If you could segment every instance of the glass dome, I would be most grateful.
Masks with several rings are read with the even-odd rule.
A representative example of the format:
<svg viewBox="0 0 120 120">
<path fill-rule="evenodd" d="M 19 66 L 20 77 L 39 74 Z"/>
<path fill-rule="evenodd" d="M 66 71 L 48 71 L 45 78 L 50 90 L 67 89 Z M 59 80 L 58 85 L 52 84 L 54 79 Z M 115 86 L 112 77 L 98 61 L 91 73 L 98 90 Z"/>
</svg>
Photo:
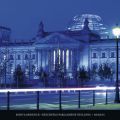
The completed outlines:
<svg viewBox="0 0 120 120">
<path fill-rule="evenodd" d="M 95 32 L 99 33 L 102 38 L 106 38 L 108 36 L 108 32 L 106 27 L 102 24 L 102 20 L 100 16 L 96 15 L 88 14 L 84 14 L 82 15 L 78 15 L 74 16 L 74 17 L 69 24 L 67 28 L 68 30 L 73 31 L 82 30 L 84 26 L 85 17 L 86 18 L 88 18 L 89 24 L 89 26 L 90 30 L 97 31 Z"/>
</svg>

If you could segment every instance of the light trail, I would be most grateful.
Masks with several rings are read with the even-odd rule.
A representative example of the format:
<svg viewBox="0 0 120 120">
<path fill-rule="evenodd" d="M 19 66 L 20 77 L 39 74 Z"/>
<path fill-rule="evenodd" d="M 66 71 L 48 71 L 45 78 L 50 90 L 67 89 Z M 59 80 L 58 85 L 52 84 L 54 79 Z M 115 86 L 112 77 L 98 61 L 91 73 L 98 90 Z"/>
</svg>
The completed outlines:
<svg viewBox="0 0 120 120">
<path fill-rule="evenodd" d="M 41 89 L 43 88 L 39 89 L 40 88 L 36 89 L 0 89 L 0 93 L 14 92 L 38 92 L 36 91 L 45 92 L 49 92 L 56 91 L 54 92 L 62 91 L 62 92 L 66 91 L 70 92 L 71 91 L 85 91 L 98 90 L 113 90 L 116 88 L 114 87 L 97 87 L 93 88 L 51 88 Z"/>
</svg>

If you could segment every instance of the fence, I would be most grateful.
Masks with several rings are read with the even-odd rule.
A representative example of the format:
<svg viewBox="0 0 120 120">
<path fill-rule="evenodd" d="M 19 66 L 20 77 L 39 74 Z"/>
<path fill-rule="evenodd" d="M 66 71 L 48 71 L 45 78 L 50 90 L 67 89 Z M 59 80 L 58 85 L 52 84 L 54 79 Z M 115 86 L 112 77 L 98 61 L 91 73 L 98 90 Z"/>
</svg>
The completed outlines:
<svg viewBox="0 0 120 120">
<path fill-rule="evenodd" d="M 92 94 L 91 98 L 92 102 L 92 105 L 95 106 L 96 104 L 96 96 L 97 98 L 96 92 L 97 94 L 99 90 L 99 92 L 104 92 L 105 94 L 105 98 L 104 103 L 107 104 L 108 104 L 108 91 L 116 89 L 113 87 L 100 87 L 98 88 L 53 88 L 47 89 L 49 88 L 45 89 L 2 89 L 1 88 L 0 93 L 6 93 L 7 97 L 7 102 L 6 107 L 7 105 L 7 110 L 10 110 L 11 105 L 10 103 L 11 93 L 28 92 L 34 92 L 34 93 L 36 96 L 36 109 L 39 110 L 40 110 L 40 93 L 43 92 L 57 92 L 59 96 L 58 95 L 58 100 L 59 110 L 62 110 L 62 106 L 63 102 L 62 104 L 63 100 L 62 99 L 64 91 L 65 92 L 67 92 L 67 94 L 74 91 L 77 96 L 76 96 L 78 104 L 78 109 L 82 108 L 81 107 L 81 99 L 83 99 L 82 94 L 86 94 L 82 92 L 84 91 L 88 91 L 88 93 L 86 95 L 91 93 Z M 85 100 L 89 98 L 84 98 Z"/>
</svg>

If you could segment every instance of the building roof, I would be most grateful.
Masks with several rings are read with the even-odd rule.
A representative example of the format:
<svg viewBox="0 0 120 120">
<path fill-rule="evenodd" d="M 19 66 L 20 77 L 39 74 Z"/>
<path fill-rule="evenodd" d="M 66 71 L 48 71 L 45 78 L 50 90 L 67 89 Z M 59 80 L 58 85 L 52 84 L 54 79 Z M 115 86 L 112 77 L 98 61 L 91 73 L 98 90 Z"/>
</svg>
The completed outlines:
<svg viewBox="0 0 120 120">
<path fill-rule="evenodd" d="M 79 41 L 72 38 L 63 34 L 59 33 L 51 33 L 50 35 L 46 36 L 46 37 L 39 40 L 39 39 L 34 43 L 37 44 L 53 44 L 64 43 L 71 44 L 69 43 L 76 44 L 81 43 Z"/>
</svg>

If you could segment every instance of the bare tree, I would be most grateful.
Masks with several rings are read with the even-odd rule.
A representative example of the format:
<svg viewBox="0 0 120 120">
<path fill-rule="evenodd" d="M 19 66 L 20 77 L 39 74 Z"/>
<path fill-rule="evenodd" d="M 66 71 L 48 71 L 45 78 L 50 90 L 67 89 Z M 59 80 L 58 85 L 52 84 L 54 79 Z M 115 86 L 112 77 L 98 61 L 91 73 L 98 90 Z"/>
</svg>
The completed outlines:
<svg viewBox="0 0 120 120">
<path fill-rule="evenodd" d="M 79 69 L 79 70 L 77 74 L 78 84 L 78 86 L 83 86 L 83 82 L 87 81 L 88 77 L 88 71 L 84 69 L 86 68 L 83 66 L 80 68 Z"/>
<path fill-rule="evenodd" d="M 48 73 L 44 70 L 43 70 L 42 66 L 38 72 L 37 71 L 37 76 L 38 74 L 40 81 L 41 79 L 41 83 L 42 81 L 44 85 L 46 88 L 48 85 Z"/>
<path fill-rule="evenodd" d="M 98 74 L 102 80 L 108 79 L 111 80 L 113 76 L 113 72 L 111 68 L 108 63 L 105 63 L 100 65 L 98 70 Z"/>
</svg>

